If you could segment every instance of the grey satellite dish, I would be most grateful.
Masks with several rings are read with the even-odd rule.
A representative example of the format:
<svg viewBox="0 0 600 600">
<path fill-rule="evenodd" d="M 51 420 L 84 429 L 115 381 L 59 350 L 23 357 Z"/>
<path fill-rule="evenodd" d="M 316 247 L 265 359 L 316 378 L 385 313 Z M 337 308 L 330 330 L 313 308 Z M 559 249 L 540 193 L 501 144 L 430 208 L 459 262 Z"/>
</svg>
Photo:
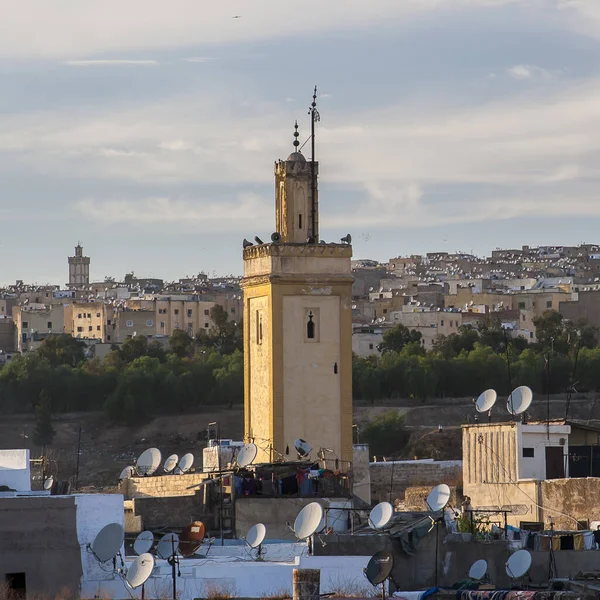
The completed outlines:
<svg viewBox="0 0 600 600">
<path fill-rule="evenodd" d="M 144 553 L 137 557 L 128 570 L 125 580 L 129 587 L 136 589 L 145 583 L 152 573 L 154 566 L 154 557 L 148 553 Z"/>
<path fill-rule="evenodd" d="M 144 451 L 139 457 L 136 462 L 136 468 L 139 474 L 148 476 L 153 474 L 158 468 L 161 462 L 161 452 L 156 448 L 151 448 Z"/>
<path fill-rule="evenodd" d="M 394 510 L 392 505 L 388 502 L 381 502 L 374 507 L 370 512 L 369 519 L 368 518 L 369 526 L 373 529 L 381 529 L 387 525 L 392 518 Z"/>
<path fill-rule="evenodd" d="M 493 389 L 489 389 L 481 393 L 477 399 L 476 404 L 476 410 L 481 413 L 489 411 L 495 403 L 497 398 L 497 392 Z"/>
<path fill-rule="evenodd" d="M 507 400 L 507 411 L 512 415 L 517 415 L 521 414 L 527 410 L 531 404 L 533 397 L 533 392 L 528 386 L 520 386 L 513 390 Z"/>
<path fill-rule="evenodd" d="M 256 445 L 252 443 L 249 443 L 242 448 L 239 453 L 237 457 L 237 465 L 240 467 L 244 467 L 249 465 L 253 463 L 256 458 L 258 451 L 258 449 Z"/>
<path fill-rule="evenodd" d="M 54 482 L 53 476 L 52 475 L 45 479 L 43 486 L 44 490 L 51 490 L 52 487 Z"/>
<path fill-rule="evenodd" d="M 166 460 L 163 466 L 164 471 L 168 473 L 172 472 L 175 468 L 176 467 L 179 460 L 179 458 L 177 454 L 171 454 Z"/>
<path fill-rule="evenodd" d="M 438 512 L 444 509 L 448 502 L 451 494 L 449 486 L 445 484 L 440 484 L 432 489 L 427 498 L 427 505 L 432 512 Z"/>
<path fill-rule="evenodd" d="M 304 440 L 299 438 L 293 443 L 299 457 L 302 458 L 306 457 L 311 453 L 312 447 Z"/>
<path fill-rule="evenodd" d="M 150 551 L 154 542 L 154 536 L 152 532 L 148 531 L 142 531 L 136 538 L 134 542 L 133 548 L 135 553 L 139 556 Z"/>
<path fill-rule="evenodd" d="M 119 476 L 119 480 L 129 479 L 133 476 L 135 472 L 135 468 L 131 466 L 129 466 L 124 468 L 121 472 Z"/>
<path fill-rule="evenodd" d="M 124 531 L 122 526 L 117 523 L 112 523 L 105 526 L 97 535 L 91 547 L 93 553 L 100 563 L 106 562 L 114 558 L 118 553 L 123 545 L 124 537 Z"/>
<path fill-rule="evenodd" d="M 192 466 L 194 461 L 194 457 L 192 453 L 188 453 L 183 455 L 173 473 L 180 475 L 186 473 Z"/>
<path fill-rule="evenodd" d="M 314 534 L 317 530 L 320 523 L 323 518 L 323 507 L 317 502 L 311 502 L 304 507 L 297 516 L 293 528 L 296 535 L 299 540 L 303 540 Z"/>
<path fill-rule="evenodd" d="M 168 559 L 176 554 L 179 547 L 179 537 L 174 533 L 167 533 L 162 537 L 157 546 L 157 554 L 160 558 L 164 559 Z"/>
<path fill-rule="evenodd" d="M 471 567 L 469 571 L 469 578 L 475 580 L 481 580 L 485 575 L 487 571 L 487 566 L 488 566 L 486 561 L 482 559 L 475 561 Z"/>
<path fill-rule="evenodd" d="M 266 528 L 264 524 L 259 523 L 250 528 L 246 537 L 246 541 L 250 548 L 256 548 L 260 546 L 264 540 L 266 533 Z"/>
<path fill-rule="evenodd" d="M 522 549 L 515 552 L 511 555 L 506 563 L 506 572 L 509 577 L 513 579 L 517 579 L 524 576 L 531 566 L 532 558 L 528 550 Z"/>
</svg>

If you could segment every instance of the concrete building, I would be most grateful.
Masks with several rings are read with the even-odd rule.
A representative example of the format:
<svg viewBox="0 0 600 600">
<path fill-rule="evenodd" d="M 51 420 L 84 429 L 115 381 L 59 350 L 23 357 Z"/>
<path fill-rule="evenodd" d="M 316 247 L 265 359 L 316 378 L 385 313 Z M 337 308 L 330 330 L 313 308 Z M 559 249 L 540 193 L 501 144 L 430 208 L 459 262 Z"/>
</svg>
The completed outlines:
<svg viewBox="0 0 600 600">
<path fill-rule="evenodd" d="M 351 293 L 353 278 L 351 272 L 352 247 L 348 244 L 318 244 L 318 204 L 316 194 L 317 162 L 312 165 L 296 150 L 286 160 L 275 162 L 276 198 L 276 225 L 279 238 L 276 242 L 249 246 L 244 249 L 244 277 L 242 284 L 244 295 L 245 438 L 256 442 L 260 448 L 257 462 L 269 462 L 277 456 L 295 457 L 294 442 L 298 437 L 308 440 L 314 449 L 329 448 L 347 466 L 352 460 L 352 332 Z M 311 203 L 312 188 L 316 196 Z M 314 186 L 311 176 L 314 171 Z"/>
<path fill-rule="evenodd" d="M 156 337 L 155 310 L 133 310 L 122 307 L 108 307 L 106 314 L 106 342 L 115 343 L 121 343 L 130 338 L 137 336 L 143 336 L 150 339 Z"/>
<path fill-rule="evenodd" d="M 425 310 L 420 307 L 412 305 L 406 305 L 402 311 L 393 311 L 390 316 L 393 324 L 402 324 L 412 330 L 419 331 L 422 335 L 421 342 L 426 349 L 431 349 L 435 340 L 438 335 L 442 335 L 446 336 L 457 333 L 463 322 L 463 314 L 460 312 L 451 312 L 432 310 Z"/>
<path fill-rule="evenodd" d="M 101 342 L 106 341 L 106 324 L 107 320 L 106 313 L 106 306 L 104 302 L 89 302 L 85 303 L 74 303 L 65 306 L 65 332 L 78 339 L 86 339 L 97 340 Z"/>
<path fill-rule="evenodd" d="M 353 325 L 352 342 L 352 352 L 362 358 L 369 356 L 380 356 L 381 352 L 378 350 L 378 346 L 382 343 L 384 331 L 382 327 Z"/>
<path fill-rule="evenodd" d="M 46 337 L 54 335 L 61 335 L 65 333 L 64 322 L 64 317 L 65 307 L 61 304 L 27 304 L 13 307 L 13 317 L 15 336 L 15 343 L 16 349 L 20 352 L 25 352 L 36 349 Z"/>
<path fill-rule="evenodd" d="M 79 243 L 75 248 L 75 256 L 68 257 L 69 273 L 68 288 L 80 288 L 84 286 L 88 286 L 90 281 L 90 274 L 89 270 L 90 264 L 90 258 L 83 255 L 83 248 Z"/>
</svg>

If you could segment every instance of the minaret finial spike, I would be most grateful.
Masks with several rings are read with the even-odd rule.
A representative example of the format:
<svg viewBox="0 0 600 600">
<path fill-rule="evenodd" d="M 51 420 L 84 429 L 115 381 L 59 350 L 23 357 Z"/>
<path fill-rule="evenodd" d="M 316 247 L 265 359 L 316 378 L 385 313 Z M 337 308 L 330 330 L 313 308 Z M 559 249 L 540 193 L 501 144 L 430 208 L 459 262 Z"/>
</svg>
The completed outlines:
<svg viewBox="0 0 600 600">
<path fill-rule="evenodd" d="M 295 129 L 294 134 L 294 142 L 293 140 L 294 151 L 298 151 L 299 142 L 298 139 L 299 135 L 298 128 L 298 123 L 296 119 L 294 129 Z"/>
</svg>

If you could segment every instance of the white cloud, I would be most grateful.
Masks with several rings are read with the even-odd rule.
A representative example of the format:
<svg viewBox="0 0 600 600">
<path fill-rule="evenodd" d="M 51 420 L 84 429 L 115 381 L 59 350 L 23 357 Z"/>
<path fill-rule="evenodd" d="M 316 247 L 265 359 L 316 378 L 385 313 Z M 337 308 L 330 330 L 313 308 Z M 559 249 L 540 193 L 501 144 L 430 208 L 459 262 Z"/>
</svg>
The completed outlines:
<svg viewBox="0 0 600 600">
<path fill-rule="evenodd" d="M 381 0 L 374 2 L 366 0 L 304 0 L 301 11 L 294 3 L 253 0 L 250 9 L 247 0 L 235 0 L 225 3 L 211 3 L 194 0 L 127 0 L 105 0 L 101 2 L 74 2 L 70 0 L 28 0 L 5 0 L 0 25 L 0 56 L 69 57 L 76 53 L 80 56 L 137 49 L 184 48 L 196 45 L 227 44 L 286 37 L 297 35 L 358 27 L 365 28 L 384 21 L 389 22 L 426 11 L 474 7 L 487 7 L 518 2 L 526 5 L 529 0 Z M 239 14 L 244 18 L 231 20 L 233 14 Z"/>
<path fill-rule="evenodd" d="M 549 71 L 540 67 L 532 65 L 518 64 L 520 65 L 515 65 L 507 69 L 508 74 L 514 79 L 521 80 L 531 79 L 537 77 L 545 79 L 550 79 L 553 74 Z"/>
<path fill-rule="evenodd" d="M 175 223 L 184 228 L 206 229 L 212 231 L 237 231 L 244 230 L 253 223 L 261 226 L 271 218 L 271 202 L 254 193 L 242 193 L 231 201 L 217 202 L 200 199 L 153 197 L 140 200 L 120 199 L 109 199 L 99 200 L 92 198 L 86 198 L 77 202 L 73 208 L 82 215 L 96 222 L 121 223 L 136 226 L 158 226 Z"/>
<path fill-rule="evenodd" d="M 118 66 L 122 65 L 127 66 L 155 66 L 159 65 L 159 62 L 155 60 L 145 60 L 123 59 L 95 59 L 91 60 L 70 60 L 64 61 L 64 65 L 73 66 Z"/>
<path fill-rule="evenodd" d="M 216 60 L 215 58 L 211 57 L 189 57 L 187 58 L 181 59 L 186 62 L 195 63 L 207 63 Z"/>
</svg>

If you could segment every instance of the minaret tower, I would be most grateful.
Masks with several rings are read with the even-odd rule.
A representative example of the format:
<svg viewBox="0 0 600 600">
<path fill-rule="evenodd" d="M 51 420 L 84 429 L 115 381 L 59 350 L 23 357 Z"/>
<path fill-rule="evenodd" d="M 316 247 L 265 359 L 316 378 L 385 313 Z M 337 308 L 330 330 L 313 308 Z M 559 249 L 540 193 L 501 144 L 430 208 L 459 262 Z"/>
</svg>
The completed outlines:
<svg viewBox="0 0 600 600">
<path fill-rule="evenodd" d="M 78 288 L 89 285 L 89 276 L 90 258 L 83 255 L 83 248 L 79 242 L 75 249 L 75 256 L 68 257 L 69 271 L 69 277 L 68 288 Z"/>
<path fill-rule="evenodd" d="M 244 250 L 244 339 L 245 381 L 245 438 L 260 447 L 257 461 L 295 460 L 294 440 L 305 439 L 313 448 L 312 456 L 316 458 L 319 449 L 328 449 L 328 457 L 336 456 L 342 469 L 347 468 L 352 458 L 352 376 L 351 263 L 352 249 L 349 243 L 327 243 L 319 241 L 318 222 L 317 161 L 307 161 L 299 149 L 297 123 L 294 132 L 294 150 L 285 161 L 275 162 L 276 206 L 276 230 L 270 243 L 246 246 Z M 312 145 L 314 149 L 314 125 L 318 118 L 315 93 L 309 114 L 312 118 Z"/>
</svg>

